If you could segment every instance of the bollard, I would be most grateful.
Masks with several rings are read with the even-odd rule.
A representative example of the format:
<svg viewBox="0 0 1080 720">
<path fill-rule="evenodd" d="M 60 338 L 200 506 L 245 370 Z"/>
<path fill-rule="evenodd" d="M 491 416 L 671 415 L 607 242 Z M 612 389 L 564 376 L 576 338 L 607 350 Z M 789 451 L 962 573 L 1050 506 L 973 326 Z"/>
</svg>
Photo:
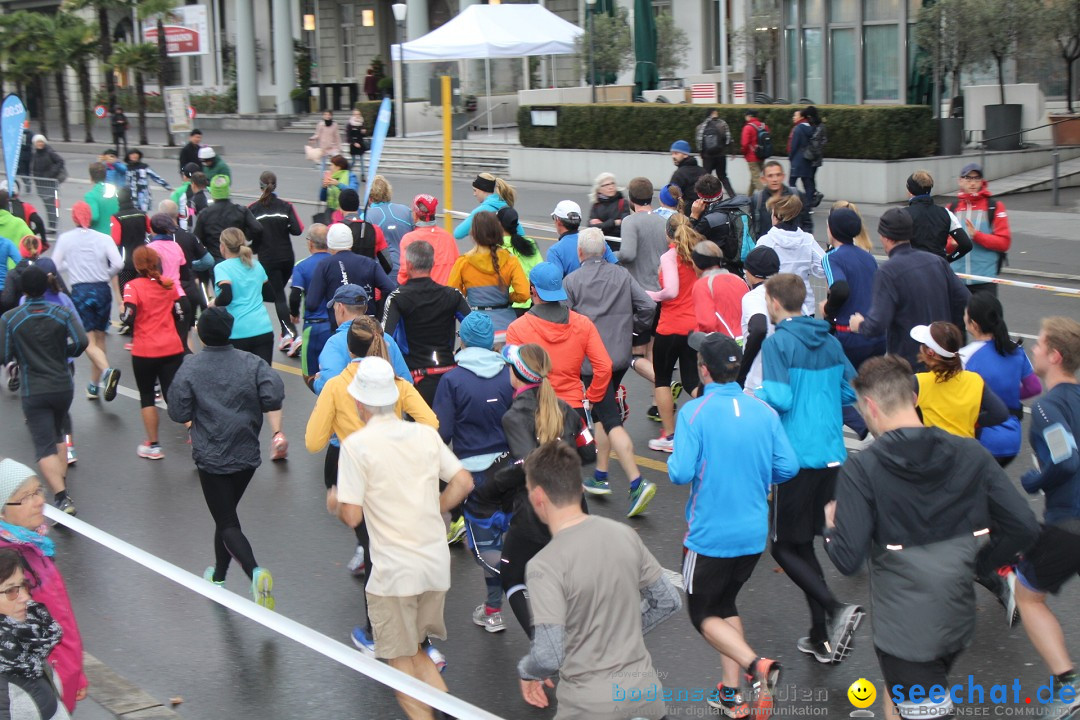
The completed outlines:
<svg viewBox="0 0 1080 720">
<path fill-rule="evenodd" d="M 1053 160 L 1052 165 L 1052 206 L 1059 206 L 1059 153 L 1056 146 L 1052 156 Z"/>
</svg>

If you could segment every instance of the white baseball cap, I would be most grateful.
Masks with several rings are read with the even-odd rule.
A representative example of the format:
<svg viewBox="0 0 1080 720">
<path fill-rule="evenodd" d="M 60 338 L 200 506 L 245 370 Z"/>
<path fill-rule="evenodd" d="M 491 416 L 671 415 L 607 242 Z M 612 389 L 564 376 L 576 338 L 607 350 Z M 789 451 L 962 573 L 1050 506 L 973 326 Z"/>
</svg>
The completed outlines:
<svg viewBox="0 0 1080 720">
<path fill-rule="evenodd" d="M 399 398 L 399 393 L 395 380 L 393 368 L 387 361 L 379 357 L 367 357 L 360 362 L 356 373 L 348 388 L 350 395 L 359 402 L 370 407 L 384 407 L 396 404 Z"/>
<path fill-rule="evenodd" d="M 580 222 L 581 218 L 581 208 L 576 202 L 569 200 L 561 200 L 552 212 L 553 217 L 565 220 Z"/>
<path fill-rule="evenodd" d="M 956 353 L 944 349 L 934 338 L 929 325 L 917 325 L 910 330 L 910 337 L 923 345 L 927 346 L 938 355 L 944 358 L 952 358 L 956 356 Z"/>
<path fill-rule="evenodd" d="M 198 152 L 198 158 L 201 160 L 212 159 L 216 157 L 216 153 L 212 147 L 206 146 L 200 148 Z"/>
</svg>

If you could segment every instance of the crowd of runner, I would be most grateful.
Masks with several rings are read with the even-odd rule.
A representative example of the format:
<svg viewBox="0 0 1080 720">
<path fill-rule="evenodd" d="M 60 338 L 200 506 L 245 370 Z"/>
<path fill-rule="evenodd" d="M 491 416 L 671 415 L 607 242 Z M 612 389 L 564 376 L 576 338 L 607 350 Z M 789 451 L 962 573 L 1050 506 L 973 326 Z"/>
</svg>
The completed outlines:
<svg viewBox="0 0 1080 720">
<path fill-rule="evenodd" d="M 589 213 L 567 198 L 550 211 L 556 241 L 545 254 L 520 223 L 512 185 L 484 172 L 472 182 L 478 206 L 452 232 L 439 227 L 437 197 L 424 193 L 401 205 L 385 177 L 372 176 L 370 202 L 364 204 L 350 160 L 327 157 L 324 212 L 306 228 L 268 170 L 260 175 L 261 196 L 248 206 L 233 202 L 229 167 L 193 137 L 177 190 L 150 213 L 148 178 L 169 187 L 131 151 L 124 165 L 108 152 L 88 169 L 93 188 L 69 210 L 74 229 L 59 234 L 49 256 L 26 225 L 15 228 L 0 317 L 0 355 L 22 404 L 37 470 L 6 460 L 0 466 L 0 540 L 47 543 L 36 531 L 47 486 L 58 509 L 76 514 L 64 477 L 77 458 L 70 415 L 79 356 L 90 359 L 87 401 L 112 401 L 121 372 L 106 354 L 105 334 L 114 326 L 126 337 L 146 437 L 134 448 L 139 458 L 162 462 L 158 409 L 188 428 L 191 451 L 215 530 L 206 581 L 221 584 L 233 559 L 248 577 L 253 601 L 273 609 L 273 580 L 242 531 L 237 508 L 265 453 L 259 434 L 266 419 L 272 461 L 289 457 L 281 419 L 289 402 L 273 356 L 299 357 L 305 384 L 317 397 L 303 438 L 308 453 L 325 453 L 326 508 L 356 533 L 348 570 L 364 579 L 366 615 L 350 634 L 356 648 L 442 690 L 446 658 L 430 640 L 446 637 L 443 608 L 450 581 L 450 545 L 464 543 L 479 567 L 474 623 L 490 633 L 505 631 L 504 602 L 532 645 L 518 667 L 524 701 L 545 708 L 556 676 L 559 718 L 663 718 L 666 704 L 641 690 L 660 683 L 641 636 L 686 605 L 692 625 L 719 654 L 723 679 L 705 701 L 729 718 L 768 718 L 781 669 L 740 618 L 736 600 L 766 548 L 808 602 L 808 632 L 790 642 L 822 664 L 846 659 L 866 614 L 887 686 L 948 686 L 948 669 L 973 637 L 976 582 L 995 594 L 1010 625 L 1019 620 L 1052 673 L 1057 717 L 1076 712 L 1080 682 L 1046 598 L 1080 570 L 1080 388 L 1080 322 L 1059 316 L 1045 319 L 1030 358 L 1010 337 L 989 267 L 1010 243 L 1006 208 L 991 198 L 977 164 L 962 169 L 960 202 L 951 210 L 930 202 L 933 178 L 920 171 L 907 180 L 911 203 L 885 212 L 875 230 L 887 258 L 879 267 L 857 208 L 838 202 L 825 218 L 830 246 L 823 249 L 804 225 L 819 197 L 788 188 L 780 164 L 766 161 L 754 196 L 725 197 L 724 177 L 689 172 L 683 140 L 671 148 L 677 175 L 658 191 L 647 177 L 633 178 L 623 192 L 609 173 L 597 177 Z M 623 378 L 632 370 L 654 386 L 651 399 L 637 408 L 660 425 L 648 448 L 666 458 L 670 482 L 689 485 L 681 595 L 630 526 L 589 515 L 587 497 L 623 493 L 627 519 L 646 513 L 659 488 L 641 474 L 625 422 L 631 410 Z M 0 602 L 50 649 L 79 641 L 70 606 L 23 577 L 34 565 L 0 556 Z M 1037 464 L 1021 478 L 1024 491 L 1046 495 L 1042 527 L 1002 469 L 1022 452 L 1023 399 L 1033 399 L 1028 439 Z M 870 603 L 832 593 L 816 556 L 816 537 L 843 574 L 870 567 Z M 952 700 L 910 696 L 886 711 L 908 718 L 954 715 Z M 65 689 L 86 684 L 68 660 L 56 665 Z M 430 707 L 398 694 L 409 718 L 434 718 Z M 9 195 L 0 190 L 0 228 L 9 226 Z M 863 441 L 862 450 L 849 455 L 844 427 Z M 295 257 L 294 237 L 304 237 L 307 255 Z M 613 699 L 612 674 L 627 680 Z M 0 676 L 13 672 L 0 651 Z"/>
</svg>

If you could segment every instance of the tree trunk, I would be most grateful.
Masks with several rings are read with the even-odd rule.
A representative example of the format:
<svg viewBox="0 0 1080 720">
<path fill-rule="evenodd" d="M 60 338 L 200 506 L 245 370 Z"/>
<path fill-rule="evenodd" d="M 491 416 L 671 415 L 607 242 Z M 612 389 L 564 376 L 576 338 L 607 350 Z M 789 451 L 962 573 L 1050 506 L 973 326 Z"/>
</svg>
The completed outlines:
<svg viewBox="0 0 1080 720">
<path fill-rule="evenodd" d="M 55 83 L 57 88 L 62 135 L 64 142 L 70 142 L 71 138 L 70 127 L 68 116 L 68 104 L 64 76 L 64 71 L 60 70 L 55 75 Z"/>
<path fill-rule="evenodd" d="M 83 108 L 83 120 L 85 131 L 84 143 L 95 143 L 92 131 L 94 119 L 91 96 L 91 83 L 89 67 L 85 59 L 80 61 L 76 69 L 77 71 L 80 98 Z"/>
<path fill-rule="evenodd" d="M 165 123 L 166 145 L 171 148 L 176 146 L 175 139 L 169 129 L 169 121 L 167 108 L 165 104 L 165 88 L 172 84 L 171 67 L 168 61 L 167 48 L 163 20 L 163 16 L 159 15 L 157 21 L 157 39 L 159 67 L 158 79 L 159 83 L 159 91 L 163 100 L 163 109 L 165 113 Z"/>
<path fill-rule="evenodd" d="M 108 102 L 108 111 L 110 115 L 114 112 L 117 105 L 117 91 L 114 74 L 109 64 L 112 53 L 112 42 L 107 8 L 99 4 L 98 9 L 98 18 L 100 38 L 100 55 L 103 65 L 102 70 L 104 77 Z"/>
<path fill-rule="evenodd" d="M 138 118 L 139 126 L 140 144 L 145 145 L 149 144 L 148 135 L 147 136 L 146 111 L 147 103 L 144 85 L 144 78 L 141 70 L 135 70 L 135 87 L 138 99 Z"/>
<path fill-rule="evenodd" d="M 955 99 L 960 96 L 960 89 L 961 73 L 959 67 L 953 70 L 953 81 L 950 90 L 949 117 L 953 117 L 953 113 L 955 109 Z"/>
<path fill-rule="evenodd" d="M 1006 104 L 1003 69 L 1003 64 L 1004 56 L 995 55 L 998 73 L 1000 95 L 1001 103 L 1002 105 Z"/>
</svg>

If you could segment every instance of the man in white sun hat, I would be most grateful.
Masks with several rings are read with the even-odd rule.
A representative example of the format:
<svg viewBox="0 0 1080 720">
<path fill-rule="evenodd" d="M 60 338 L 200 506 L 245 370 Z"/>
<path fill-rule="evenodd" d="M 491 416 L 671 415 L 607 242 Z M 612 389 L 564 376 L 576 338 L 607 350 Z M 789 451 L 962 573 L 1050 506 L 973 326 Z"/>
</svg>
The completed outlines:
<svg viewBox="0 0 1080 720">
<path fill-rule="evenodd" d="M 450 556 L 441 514 L 460 504 L 473 488 L 472 477 L 431 427 L 398 419 L 394 411 L 399 395 L 392 366 L 380 357 L 365 358 L 349 387 L 365 426 L 342 441 L 336 501 L 338 517 L 354 529 L 366 517 L 373 568 L 366 589 L 366 600 L 374 634 L 376 656 L 387 660 L 390 665 L 444 692 L 448 691 L 440 673 L 420 644 L 429 636 L 445 639 L 444 606 L 450 583 Z M 408 695 L 398 693 L 398 701 L 409 718 L 433 718 L 431 709 Z M 440 496 L 440 478 L 449 484 Z"/>
</svg>

